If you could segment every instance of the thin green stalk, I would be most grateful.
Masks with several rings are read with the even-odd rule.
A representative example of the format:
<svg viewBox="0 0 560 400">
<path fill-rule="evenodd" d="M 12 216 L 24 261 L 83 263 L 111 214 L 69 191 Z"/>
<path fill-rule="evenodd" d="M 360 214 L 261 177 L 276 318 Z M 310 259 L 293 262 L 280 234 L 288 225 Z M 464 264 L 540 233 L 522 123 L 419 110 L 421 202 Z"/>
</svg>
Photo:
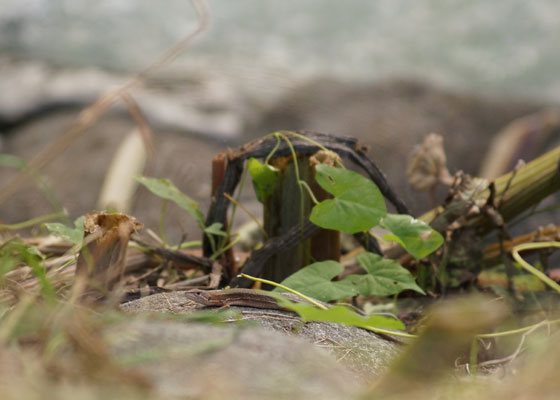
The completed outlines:
<svg viewBox="0 0 560 400">
<path fill-rule="evenodd" d="M 277 141 L 276 144 L 269 154 L 267 156 L 265 160 L 265 164 L 268 164 L 270 160 L 275 153 L 278 148 L 279 148 L 280 144 L 280 135 L 277 135 L 273 134 Z"/>
<path fill-rule="evenodd" d="M 305 300 L 315 306 L 326 311 L 328 308 L 319 302 L 314 299 L 307 296 L 299 292 L 284 285 L 275 282 L 270 280 L 254 277 L 243 273 L 239 275 L 239 276 L 258 282 L 271 285 L 280 288 L 297 296 Z"/>
<path fill-rule="evenodd" d="M 359 326 L 362 328 L 375 333 L 387 335 L 392 336 L 400 337 L 408 339 L 414 339 L 418 338 L 418 335 L 410 334 L 405 332 L 380 328 L 372 326 Z"/>
<path fill-rule="evenodd" d="M 201 247 L 202 245 L 202 241 L 198 240 L 193 240 L 195 241 L 184 242 L 179 245 L 175 246 L 172 247 L 173 250 L 177 250 L 186 248 L 197 247 Z"/>
<path fill-rule="evenodd" d="M 239 186 L 235 200 L 232 209 L 231 213 L 230 222 L 228 225 L 226 232 L 229 237 L 230 233 L 233 226 L 238 204 L 240 204 L 239 200 L 241 196 L 243 190 L 248 172 L 248 168 L 246 167 L 245 166 L 244 170 Z M 224 193 L 225 196 L 228 193 Z"/>
<path fill-rule="evenodd" d="M 0 230 L 17 230 L 26 228 L 49 221 L 55 219 L 66 217 L 66 214 L 61 211 L 59 212 L 53 213 L 46 215 L 41 216 L 25 221 L 19 223 L 11 224 L 0 224 Z"/>
<path fill-rule="evenodd" d="M 209 257 L 212 259 L 216 259 L 217 258 L 226 251 L 233 246 L 241 241 L 242 239 L 241 237 L 237 237 L 236 239 L 228 243 L 228 245 L 222 247 Z"/>
<path fill-rule="evenodd" d="M 274 134 L 281 134 L 285 135 L 286 134 L 291 135 L 312 144 L 316 146 L 320 149 L 326 152 L 332 152 L 318 142 L 303 135 L 290 131 L 280 131 Z M 343 164 L 336 159 L 334 160 L 338 163 L 341 168 L 345 168 Z"/>
<path fill-rule="evenodd" d="M 75 254 L 73 258 L 64 263 L 55 269 L 53 270 L 57 272 L 58 272 L 74 264 L 76 264 L 77 260 L 77 254 Z"/>
<path fill-rule="evenodd" d="M 551 288 L 560 293 L 560 286 L 546 275 L 525 261 L 519 254 L 520 251 L 528 250 L 532 250 L 551 247 L 556 247 L 560 248 L 560 242 L 552 242 L 548 242 L 530 243 L 521 244 L 517 246 L 512 249 L 512 255 L 515 260 L 525 269 L 529 272 L 537 277 Z"/>
<path fill-rule="evenodd" d="M 284 140 L 285 140 L 289 148 L 293 158 L 294 170 L 296 177 L 296 182 L 297 182 L 300 194 L 300 223 L 303 230 L 304 214 L 304 194 L 301 182 L 299 171 L 297 156 L 294 148 L 290 141 L 283 133 L 279 132 L 280 133 L 275 133 Z"/>
<path fill-rule="evenodd" d="M 225 197 L 236 205 L 240 207 L 251 219 L 259 228 L 263 234 L 266 239 L 268 239 L 268 235 L 259 220 L 245 207 L 236 199 L 232 198 L 231 196 L 226 193 L 223 193 Z M 228 229 L 228 237 L 230 236 L 229 231 L 229 226 Z"/>
<path fill-rule="evenodd" d="M 560 318 L 555 320 L 545 320 L 535 324 L 521 328 L 516 329 L 507 331 L 494 333 L 482 334 L 477 335 L 478 338 L 494 338 L 506 336 L 523 333 L 533 330 L 541 326 L 546 325 L 552 325 L 560 323 Z"/>
<path fill-rule="evenodd" d="M 294 170 L 298 184 L 299 185 L 300 180 L 299 169 L 297 163 L 297 156 L 294 148 L 290 141 L 285 135 L 281 133 L 276 134 L 284 140 L 285 140 L 289 148 L 293 158 L 294 166 Z M 302 190 L 300 186 L 300 188 L 300 193 Z"/>
<path fill-rule="evenodd" d="M 304 181 L 300 181 L 300 183 L 307 191 L 310 196 L 310 197 L 314 204 L 319 204 L 319 201 L 317 200 L 308 184 Z"/>
<path fill-rule="evenodd" d="M 328 308 L 319 302 L 299 292 L 284 285 L 268 280 L 260 278 L 253 277 L 245 274 L 238 275 L 254 281 L 263 283 L 278 287 L 299 297 L 305 300 L 311 304 L 323 310 L 328 310 Z M 362 328 L 376 333 L 390 335 L 412 339 L 418 337 L 415 335 L 409 334 L 405 332 L 396 331 L 367 325 L 363 326 L 359 325 Z"/>
</svg>

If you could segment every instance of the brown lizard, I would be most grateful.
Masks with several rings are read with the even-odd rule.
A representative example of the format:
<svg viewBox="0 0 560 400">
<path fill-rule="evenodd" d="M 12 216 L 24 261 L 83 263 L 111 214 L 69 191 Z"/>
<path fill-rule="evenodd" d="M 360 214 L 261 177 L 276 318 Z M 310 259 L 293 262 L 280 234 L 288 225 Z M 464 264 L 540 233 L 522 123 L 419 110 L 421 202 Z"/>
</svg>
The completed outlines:
<svg viewBox="0 0 560 400">
<path fill-rule="evenodd" d="M 251 307 L 264 309 L 287 310 L 279 305 L 274 297 L 268 295 L 263 291 L 259 291 L 250 289 L 234 288 L 235 289 L 213 290 L 192 289 L 185 293 L 186 297 L 193 302 L 210 307 L 221 307 L 238 306 Z M 278 293 L 289 300 L 295 302 L 301 302 L 306 301 L 299 297 L 290 293 Z M 319 302 L 326 307 L 330 306 L 327 303 Z"/>
<path fill-rule="evenodd" d="M 232 289 L 212 290 L 193 289 L 184 293 L 189 300 L 207 307 L 221 307 L 223 308 L 232 306 L 251 307 L 262 309 L 291 311 L 280 306 L 274 297 L 267 295 L 265 291 L 261 291 L 241 288 L 236 288 Z M 295 302 L 306 302 L 300 297 L 291 293 L 278 293 L 289 300 Z M 402 344 L 402 340 L 390 334 L 385 333 L 375 332 L 380 336 L 386 339 Z M 316 300 L 314 300 L 326 307 L 332 306 L 327 303 Z M 390 316 L 396 318 L 392 314 L 384 313 L 379 314 Z M 359 313 L 363 315 L 363 312 L 349 305 Z"/>
</svg>

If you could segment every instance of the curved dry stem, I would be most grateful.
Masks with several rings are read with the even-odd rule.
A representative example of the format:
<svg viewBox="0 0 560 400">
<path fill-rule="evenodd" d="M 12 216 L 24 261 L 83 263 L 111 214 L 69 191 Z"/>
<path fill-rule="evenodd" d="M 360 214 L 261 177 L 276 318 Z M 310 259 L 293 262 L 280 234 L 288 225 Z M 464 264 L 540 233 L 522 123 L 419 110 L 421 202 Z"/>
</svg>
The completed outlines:
<svg viewBox="0 0 560 400">
<path fill-rule="evenodd" d="M 542 272 L 537 269 L 527 262 L 520 256 L 519 252 L 526 250 L 532 250 L 551 247 L 556 247 L 560 248 L 560 242 L 552 242 L 548 242 L 530 243 L 523 244 L 516 246 L 512 249 L 512 255 L 515 260 L 526 270 L 537 277 L 547 285 L 553 289 L 560 294 L 560 285 L 554 281 Z"/>
<path fill-rule="evenodd" d="M 92 126 L 111 105 L 126 96 L 127 92 L 167 65 L 186 49 L 203 33 L 207 30 L 210 24 L 210 12 L 205 0 L 191 0 L 197 15 L 198 26 L 195 30 L 182 40 L 167 50 L 159 59 L 137 74 L 121 87 L 102 96 L 82 111 L 78 116 L 76 121 L 58 138 L 48 147 L 33 158 L 29 163 L 26 169 L 11 179 L 5 187 L 0 190 L 0 204 L 4 203 L 26 183 L 28 177 L 49 163 L 68 148 L 70 144 L 88 128 Z"/>
</svg>

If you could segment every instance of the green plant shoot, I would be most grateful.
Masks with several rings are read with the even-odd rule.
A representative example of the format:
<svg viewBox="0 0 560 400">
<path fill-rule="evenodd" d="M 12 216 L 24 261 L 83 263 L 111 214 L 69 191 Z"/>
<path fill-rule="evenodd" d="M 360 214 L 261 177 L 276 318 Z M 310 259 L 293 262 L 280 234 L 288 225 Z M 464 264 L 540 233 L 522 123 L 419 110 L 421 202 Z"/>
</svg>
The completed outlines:
<svg viewBox="0 0 560 400">
<path fill-rule="evenodd" d="M 247 166 L 251 176 L 254 189 L 259 202 L 263 203 L 265 198 L 273 194 L 279 178 L 279 170 L 276 168 L 268 164 L 263 164 L 255 158 L 249 158 Z"/>
<path fill-rule="evenodd" d="M 152 193 L 161 198 L 172 201 L 185 210 L 195 218 L 201 230 L 204 230 L 204 215 L 198 208 L 199 204 L 182 192 L 169 180 L 162 178 L 155 178 L 140 176 L 135 179 L 147 188 Z"/>
<path fill-rule="evenodd" d="M 393 233 L 382 236 L 385 240 L 397 242 L 409 253 L 417 259 L 423 258 L 435 251 L 443 244 L 443 237 L 438 232 L 434 230 L 427 224 L 408 215 L 388 214 L 380 220 L 380 226 L 392 232 Z"/>
<path fill-rule="evenodd" d="M 355 172 L 322 164 L 316 166 L 316 180 L 323 189 L 332 194 L 335 198 L 326 200 L 313 207 L 310 218 L 313 223 L 323 228 L 343 231 L 351 234 L 366 231 L 379 224 L 382 217 L 386 215 L 386 206 L 382 194 L 375 184 L 363 176 Z"/>
<path fill-rule="evenodd" d="M 84 232 L 84 224 L 85 216 L 79 216 L 74 222 L 74 228 L 70 227 L 61 223 L 46 223 L 44 224 L 48 231 L 53 235 L 69 242 L 75 245 L 81 245 L 83 240 Z"/>
</svg>

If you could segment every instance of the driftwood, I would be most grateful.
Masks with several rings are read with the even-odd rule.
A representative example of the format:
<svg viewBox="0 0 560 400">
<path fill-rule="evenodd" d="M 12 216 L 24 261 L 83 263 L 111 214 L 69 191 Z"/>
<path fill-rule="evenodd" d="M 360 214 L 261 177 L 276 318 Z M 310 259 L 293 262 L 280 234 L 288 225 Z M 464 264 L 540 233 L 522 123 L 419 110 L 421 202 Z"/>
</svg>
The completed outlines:
<svg viewBox="0 0 560 400">
<path fill-rule="evenodd" d="M 537 205 L 546 197 L 560 190 L 560 146 L 525 165 L 521 165 L 512 171 L 497 178 L 491 182 L 485 182 L 479 179 L 463 176 L 463 185 L 451 191 L 446 203 L 423 214 L 419 219 L 430 224 L 433 229 L 443 234 L 451 231 L 458 233 L 469 231 L 474 232 L 479 239 L 496 229 L 500 231 L 502 239 L 509 239 L 506 225 L 527 210 Z M 406 254 L 405 250 L 401 247 L 396 245 L 385 251 L 385 257 L 396 259 L 406 262 L 403 258 Z M 484 262 L 496 257 L 494 246 L 492 251 L 485 251 Z M 503 249 L 508 250 L 512 242 L 519 244 L 521 240 L 509 241 L 505 240 Z M 526 243 L 533 240 L 539 235 L 525 235 Z M 548 229 L 549 235 L 558 231 L 558 227 L 554 226 Z"/>
<path fill-rule="evenodd" d="M 207 226 L 217 222 L 225 225 L 229 201 L 224 194 L 232 196 L 240 180 L 244 162 L 251 157 L 264 158 L 277 146 L 274 156 L 279 157 L 292 156 L 291 149 L 284 140 L 279 141 L 274 137 L 269 137 L 251 142 L 239 149 L 227 151 L 227 166 L 221 183 L 212 199 L 210 208 L 205 222 Z M 326 134 L 313 132 L 303 132 L 302 134 L 362 168 L 370 178 L 378 187 L 387 200 L 393 204 L 399 213 L 411 214 L 409 209 L 393 190 L 382 172 L 366 154 L 366 148 L 358 143 L 357 139 L 349 137 L 338 137 Z M 273 255 L 280 251 L 290 249 L 302 240 L 317 232 L 319 228 L 314 228 L 310 222 L 306 221 L 303 228 L 298 224 L 281 237 L 273 238 L 251 257 L 245 265 L 243 272 L 250 274 L 260 275 L 265 262 Z M 302 155 L 312 155 L 319 150 L 316 145 L 295 136 L 290 136 L 290 132 L 283 132 L 288 136 L 295 152 Z M 206 235 L 203 239 L 203 254 L 207 257 L 211 256 L 212 250 L 209 239 Z M 238 286 L 247 286 L 248 282 L 235 278 L 230 284 Z M 368 238 L 367 247 L 374 249 L 379 247 Z M 364 241 L 363 236 L 358 236 L 359 240 Z"/>
<path fill-rule="evenodd" d="M 513 170 L 513 171 L 499 177 L 476 192 L 469 198 L 455 198 L 446 206 L 436 207 L 418 218 L 433 225 L 439 224 L 433 228 L 440 231 L 445 230 L 446 226 L 455 220 L 448 215 L 446 219 L 447 223 L 443 223 L 441 216 L 452 207 L 458 208 L 452 214 L 457 217 L 466 215 L 465 210 L 461 211 L 461 204 L 467 202 L 468 206 L 467 210 L 475 205 L 493 203 L 488 205 L 494 207 L 505 223 L 509 222 L 526 210 L 538 204 L 546 197 L 560 190 L 560 146 L 538 158 Z M 472 213 L 463 224 L 470 227 L 479 227 L 483 235 L 495 227 L 494 220 L 484 213 Z"/>
<path fill-rule="evenodd" d="M 208 258 L 195 256 L 181 251 L 173 250 L 166 248 L 154 243 L 152 243 L 138 235 L 134 235 L 133 240 L 150 252 L 159 256 L 165 260 L 172 261 L 182 264 L 184 264 L 201 267 L 204 272 L 211 272 L 214 260 Z"/>
</svg>

